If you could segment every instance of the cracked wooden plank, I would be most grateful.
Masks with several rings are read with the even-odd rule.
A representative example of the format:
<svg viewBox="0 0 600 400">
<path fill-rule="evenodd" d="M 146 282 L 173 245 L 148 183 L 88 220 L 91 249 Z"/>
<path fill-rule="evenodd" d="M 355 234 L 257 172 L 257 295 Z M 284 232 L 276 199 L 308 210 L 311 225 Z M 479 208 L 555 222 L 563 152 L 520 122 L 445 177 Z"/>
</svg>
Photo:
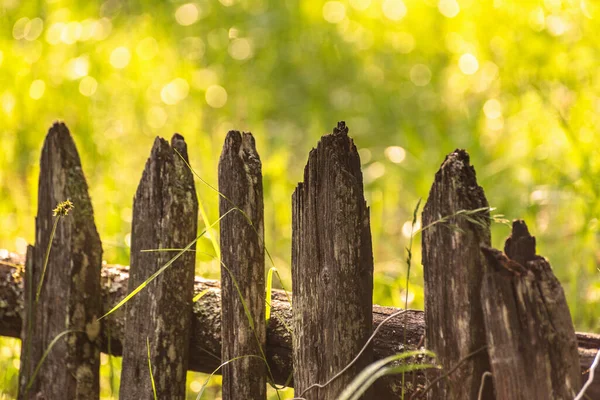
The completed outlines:
<svg viewBox="0 0 600 400">
<path fill-rule="evenodd" d="M 304 172 L 304 182 L 299 184 L 292 197 L 292 258 L 294 341 L 294 377 L 296 395 L 311 399 L 334 400 L 360 371 L 373 361 L 372 349 L 368 348 L 344 374 L 323 388 L 314 388 L 304 393 L 312 384 L 323 384 L 344 368 L 359 352 L 371 334 L 372 321 L 373 261 L 368 207 L 364 198 L 362 174 L 357 150 L 344 122 L 339 122 L 332 134 L 323 136 L 316 149 L 311 150 Z M 369 393 L 363 398 L 371 398 Z"/>
<path fill-rule="evenodd" d="M 252 133 L 230 131 L 226 137 L 219 163 L 218 174 L 220 197 L 220 214 L 223 218 L 220 223 L 222 311 L 222 360 L 230 360 L 244 356 L 252 355 L 257 357 L 243 357 L 225 365 L 222 372 L 223 376 L 222 395 L 224 400 L 245 399 L 253 399 L 258 400 L 266 398 L 266 380 L 267 372 L 264 361 L 260 359 L 264 356 L 266 336 L 265 309 L 264 214 L 261 163 Z M 242 211 L 230 211 L 237 207 Z M 248 316 L 244 308 L 244 302 L 247 308 Z"/>
<path fill-rule="evenodd" d="M 120 396 L 122 400 L 145 398 L 153 398 L 153 388 L 148 364 L 151 363 L 157 398 L 162 399 L 185 399 L 186 385 L 186 372 L 188 368 L 189 344 L 195 263 L 195 246 L 191 246 L 191 251 L 183 253 L 176 261 L 125 304 L 125 317 L 122 373 L 121 377 Z M 131 240 L 131 265 L 128 286 L 129 293 L 136 288 L 168 262 L 176 253 L 171 251 L 155 252 L 143 252 L 143 250 L 166 249 L 182 249 L 192 242 L 197 234 L 198 205 L 192 172 L 181 157 L 188 161 L 187 149 L 183 136 L 176 134 L 172 137 L 171 145 L 164 139 L 156 138 L 134 198 Z"/>
<path fill-rule="evenodd" d="M 497 400 L 560 399 L 573 399 L 581 388 L 581 377 L 577 339 L 564 293 L 547 260 L 536 254 L 535 237 L 531 236 L 524 221 L 518 220 L 513 222 L 512 234 L 506 241 L 504 252 L 485 246 L 481 247 L 491 267 L 484 277 L 481 298 L 484 309 L 485 323 L 495 391 Z"/>
<path fill-rule="evenodd" d="M 469 354 L 486 345 L 486 340 L 480 296 L 485 260 L 480 250 L 480 245 L 490 245 L 489 214 L 488 210 L 477 212 L 472 211 L 487 208 L 488 204 L 483 190 L 477 183 L 474 169 L 470 164 L 470 158 L 465 150 L 457 150 L 447 156 L 437 173 L 422 215 L 423 226 L 428 228 L 423 231 L 422 237 L 425 301 L 425 315 L 427 326 L 426 347 L 436 353 L 443 369 L 440 373 L 446 372 Z M 428 393 L 429 399 L 477 399 L 482 375 L 490 369 L 488 354 L 484 350 L 471 357 L 454 373 L 447 379 L 442 380 Z M 484 399 L 494 398 L 491 385 L 487 385 L 483 395 Z M 433 379 L 436 373 L 431 373 Z"/>
<path fill-rule="evenodd" d="M 101 326 L 97 320 L 101 309 L 100 284 L 100 269 L 102 253 L 102 245 L 95 225 L 92 206 L 78 153 L 68 128 L 62 123 L 55 123 L 48 132 L 42 150 L 38 191 L 38 204 L 35 246 L 28 247 L 27 270 L 28 274 L 25 278 L 23 339 L 19 377 L 19 399 L 47 398 L 97 399 L 99 395 L 99 351 L 96 343 Z M 53 208 L 69 199 L 75 206 L 66 216 L 53 216 Z M 55 338 L 68 331 L 73 331 L 59 338 L 52 348 L 34 380 L 29 384 L 36 367 Z M 56 222 L 56 229 L 52 242 L 45 272 L 44 265 L 53 229 Z"/>
</svg>

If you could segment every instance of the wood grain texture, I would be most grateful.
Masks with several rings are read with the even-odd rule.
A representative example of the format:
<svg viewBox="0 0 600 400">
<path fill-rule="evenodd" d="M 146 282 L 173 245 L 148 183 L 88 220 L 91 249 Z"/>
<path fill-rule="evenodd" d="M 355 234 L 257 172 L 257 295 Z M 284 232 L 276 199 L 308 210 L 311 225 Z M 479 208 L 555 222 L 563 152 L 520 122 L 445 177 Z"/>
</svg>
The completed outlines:
<svg viewBox="0 0 600 400">
<path fill-rule="evenodd" d="M 323 384 L 344 368 L 359 352 L 371 333 L 372 323 L 373 261 L 369 220 L 369 210 L 364 199 L 362 175 L 358 153 L 344 122 L 340 122 L 330 135 L 323 136 L 315 149 L 311 151 L 304 172 L 304 182 L 299 184 L 292 197 L 292 256 L 294 351 L 294 377 L 296 393 L 308 399 L 334 400 L 357 374 L 372 361 L 372 350 L 367 350 L 355 364 L 343 375 L 324 388 L 316 388 L 303 392 L 313 384 Z"/>
<path fill-rule="evenodd" d="M 511 236 L 507 239 L 504 253 L 488 247 L 481 248 L 491 267 L 484 278 L 481 296 L 484 312 L 489 352 L 497 400 L 557 399 L 573 399 L 581 387 L 581 376 L 576 335 L 563 291 L 547 260 L 536 254 L 535 237 L 531 236 L 524 221 L 514 221 Z"/>
<path fill-rule="evenodd" d="M 206 279 L 196 276 L 194 294 L 209 290 L 193 307 L 190 350 L 189 370 L 207 373 L 214 371 L 221 364 L 221 293 L 219 281 Z M 292 336 L 286 327 L 292 327 L 292 309 L 285 293 L 279 290 L 273 290 L 273 315 L 267 328 L 267 358 L 277 384 L 284 384 L 292 372 Z M 0 255 L 0 336 L 19 337 L 21 330 L 23 307 L 23 266 L 25 258 L 9 252 L 6 258 Z M 374 360 L 378 360 L 405 350 L 413 350 L 420 347 L 423 343 L 425 333 L 424 312 L 417 310 L 408 310 L 406 314 L 393 318 L 384 325 L 374 339 Z M 102 270 L 102 314 L 106 313 L 127 295 L 129 274 L 128 267 L 106 264 Z M 104 320 L 100 337 L 101 352 L 122 356 L 122 347 L 124 320 L 124 312 L 117 311 L 114 318 Z M 600 334 L 578 332 L 579 362 L 583 380 L 587 379 L 586 373 L 600 347 Z M 377 399 L 398 399 L 401 394 L 401 375 L 395 375 L 378 381 L 375 386 Z M 400 309 L 373 305 L 373 329 L 389 316 Z M 424 385 L 426 379 L 422 373 L 408 374 L 406 379 L 410 384 L 404 398 L 411 398 L 416 387 Z M 600 377 L 597 373 L 593 386 L 588 391 L 591 399 L 600 398 Z M 407 343 L 403 346 L 403 331 L 405 325 L 407 329 Z M 17 268 L 2 263 L 17 264 Z"/>
<path fill-rule="evenodd" d="M 224 400 L 245 399 L 253 399 L 258 400 L 266 398 L 266 370 L 264 361 L 258 358 L 264 356 L 266 336 L 265 307 L 264 216 L 261 163 L 252 133 L 241 133 L 237 131 L 230 131 L 226 137 L 219 163 L 218 174 L 220 197 L 220 215 L 225 217 L 220 221 L 221 269 L 222 359 L 231 360 L 238 357 L 252 355 L 257 357 L 243 357 L 223 366 L 223 376 L 222 395 Z M 242 299 L 246 304 L 250 317 L 246 315 Z M 238 211 L 228 212 L 237 206 L 244 214 Z"/>
<path fill-rule="evenodd" d="M 422 236 L 425 301 L 425 314 L 427 329 L 426 347 L 437 354 L 439 363 L 445 368 L 441 373 L 450 369 L 470 353 L 486 345 L 486 340 L 480 296 L 482 279 L 486 263 L 479 246 L 490 244 L 489 215 L 487 211 L 470 216 L 471 221 L 463 215 L 456 215 L 462 210 L 474 210 L 489 206 L 482 188 L 477 184 L 475 170 L 470 164 L 469 156 L 465 150 L 457 150 L 447 156 L 437 173 L 422 214 L 422 222 L 425 227 L 443 218 L 449 218 L 424 230 Z M 428 393 L 429 399 L 477 399 L 482 374 L 490 369 L 487 353 L 483 351 L 471 358 L 446 380 L 442 380 Z M 487 385 L 483 399 L 492 399 L 491 385 Z"/>
<path fill-rule="evenodd" d="M 190 252 L 185 253 L 125 305 L 125 320 L 122 369 L 120 395 L 121 400 L 154 398 L 148 364 L 147 340 L 149 342 L 150 358 L 158 399 L 184 399 L 186 388 L 186 372 L 188 368 L 188 356 L 195 263 L 194 245 Z M 142 250 L 163 249 L 182 249 L 196 238 L 198 205 L 192 173 L 177 152 L 187 160 L 187 148 L 182 136 L 175 133 L 170 144 L 162 138 L 156 138 L 134 198 L 131 240 L 131 265 L 128 286 L 129 293 L 142 283 L 171 259 L 177 253 L 171 252 L 142 252 Z"/>
<path fill-rule="evenodd" d="M 92 206 L 88 193 L 88 189 L 74 141 L 64 123 L 55 123 L 50 129 L 46 137 L 41 154 L 35 246 L 28 249 L 27 270 L 24 299 L 25 307 L 22 335 L 23 341 L 21 359 L 19 399 L 45 398 L 97 399 L 99 395 L 99 351 L 96 340 L 100 331 L 100 325 L 96 320 L 100 315 L 101 308 L 100 287 L 100 271 L 102 252 L 101 242 L 95 226 Z M 35 300 L 54 223 L 57 217 L 53 216 L 53 208 L 68 199 L 72 201 L 74 208 L 68 215 L 60 218 L 53 240 L 39 300 Z M 35 368 L 46 350 L 57 336 L 69 329 L 79 333 L 70 333 L 58 340 L 49 353 L 30 389 L 25 390 Z"/>
</svg>

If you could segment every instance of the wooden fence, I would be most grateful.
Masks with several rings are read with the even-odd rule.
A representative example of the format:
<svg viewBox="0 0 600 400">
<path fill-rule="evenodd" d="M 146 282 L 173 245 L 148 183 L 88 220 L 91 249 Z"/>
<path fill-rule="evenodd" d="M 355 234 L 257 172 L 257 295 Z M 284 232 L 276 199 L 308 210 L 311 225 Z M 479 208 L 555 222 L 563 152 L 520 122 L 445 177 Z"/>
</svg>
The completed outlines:
<svg viewBox="0 0 600 400">
<path fill-rule="evenodd" d="M 575 333 L 564 294 L 547 261 L 535 253 L 535 239 L 522 221 L 515 221 L 503 252 L 490 247 L 488 203 L 466 152 L 460 149 L 448 155 L 438 171 L 423 213 L 423 257 L 426 303 L 425 312 L 372 305 L 373 261 L 368 208 L 365 201 L 359 155 L 343 121 L 311 151 L 303 178 L 292 197 L 293 213 L 292 268 L 294 308 L 289 301 L 289 294 L 274 289 L 271 300 L 271 319 L 265 319 L 265 260 L 261 163 L 251 133 L 228 132 L 219 165 L 221 282 L 194 277 L 197 231 L 198 205 L 185 140 L 176 133 L 170 142 L 156 138 L 134 198 L 130 268 L 102 265 L 102 249 L 79 156 L 66 125 L 55 123 L 47 134 L 41 157 L 35 246 L 29 246 L 26 258 L 5 252 L 0 261 L 0 335 L 22 338 L 19 399 L 97 399 L 99 395 L 99 352 L 123 356 L 120 399 L 184 399 L 186 370 L 212 372 L 223 363 L 223 399 L 266 399 L 266 384 L 294 386 L 297 398 L 334 400 L 367 365 L 394 354 L 425 347 L 434 352 L 440 368 L 382 377 L 360 398 L 499 399 L 571 399 L 579 393 L 600 344 L 600 335 Z M 600 379 L 596 379 L 586 390 L 587 398 L 600 398 Z M 68 198 L 75 204 L 70 213 L 55 207 Z M 403 362 L 418 365 L 433 360 L 414 356 Z M 148 249 L 185 249 L 174 252 L 144 252 Z M 118 304 L 123 306 L 101 319 Z M 194 296 L 205 294 L 193 303 Z"/>
</svg>

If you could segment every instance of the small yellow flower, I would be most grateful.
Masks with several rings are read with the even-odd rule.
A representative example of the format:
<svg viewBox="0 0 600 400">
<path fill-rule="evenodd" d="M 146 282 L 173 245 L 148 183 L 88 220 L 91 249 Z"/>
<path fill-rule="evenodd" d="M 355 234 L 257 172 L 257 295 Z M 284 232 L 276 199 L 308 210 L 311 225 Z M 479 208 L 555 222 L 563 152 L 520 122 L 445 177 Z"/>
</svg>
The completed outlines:
<svg viewBox="0 0 600 400">
<path fill-rule="evenodd" d="M 53 211 L 53 216 L 67 216 L 69 212 L 73 209 L 74 205 L 68 198 L 66 201 L 59 203 Z"/>
</svg>

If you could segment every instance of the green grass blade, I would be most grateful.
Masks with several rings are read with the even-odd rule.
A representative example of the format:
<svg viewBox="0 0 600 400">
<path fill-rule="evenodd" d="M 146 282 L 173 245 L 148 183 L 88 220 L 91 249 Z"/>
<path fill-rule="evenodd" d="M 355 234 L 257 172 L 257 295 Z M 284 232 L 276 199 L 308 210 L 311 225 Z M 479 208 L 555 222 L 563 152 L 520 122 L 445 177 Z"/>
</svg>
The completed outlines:
<svg viewBox="0 0 600 400">
<path fill-rule="evenodd" d="M 155 383 L 153 375 L 152 367 L 151 362 L 151 355 L 149 343 L 149 339 L 147 336 L 147 355 L 150 378 L 153 392 L 153 394 L 154 400 L 157 400 L 157 395 Z"/>
<path fill-rule="evenodd" d="M 271 267 L 268 272 L 267 276 L 266 285 L 266 301 L 265 320 L 266 324 L 268 324 L 270 319 L 271 311 L 272 288 L 273 272 L 277 271 L 275 267 Z"/>
<path fill-rule="evenodd" d="M 45 256 L 42 272 L 36 293 L 36 297 L 35 300 L 36 304 L 38 303 L 42 288 L 46 272 L 53 240 L 57 227 L 58 223 L 60 219 L 60 216 L 57 216 L 54 222 L 53 226 L 46 251 Z"/>
<path fill-rule="evenodd" d="M 67 330 L 60 333 L 51 341 L 49 345 L 44 352 L 33 373 L 29 380 L 27 385 L 25 389 L 25 393 L 27 393 L 31 387 L 40 369 L 47 357 L 53 347 L 58 341 L 60 339 L 64 336 L 70 333 L 84 333 L 83 331 L 75 330 Z"/>
<path fill-rule="evenodd" d="M 211 229 L 207 232 L 209 233 L 209 238 L 215 251 L 218 257 L 220 257 L 220 247 L 217 238 L 216 230 Z M 210 226 L 209 219 L 202 201 L 201 201 L 199 193 L 198 195 L 199 199 L 198 203 L 200 215 L 205 226 Z"/>
<path fill-rule="evenodd" d="M 344 390 L 337 400 L 356 400 L 378 379 L 382 376 L 393 373 L 400 373 L 408 370 L 409 365 L 397 366 L 393 366 L 389 367 L 388 364 L 415 356 L 422 355 L 431 357 L 435 357 L 434 353 L 428 350 L 415 350 L 396 354 L 375 362 L 366 367 Z M 414 364 L 411 370 L 420 369 L 431 368 L 430 364 Z"/>
<path fill-rule="evenodd" d="M 151 282 L 163 272 L 171 265 L 182 255 L 192 247 L 206 232 L 210 227 L 206 229 L 184 248 L 180 251 L 172 258 L 135 289 L 116 305 L 109 311 L 97 320 L 101 320 L 114 312 L 121 307 L 127 302 L 134 296 L 142 290 Z M 231 209 L 211 225 L 211 227 L 218 223 L 222 219 L 231 212 L 235 209 Z"/>
<path fill-rule="evenodd" d="M 196 398 L 196 400 L 200 399 L 207 385 L 210 380 L 221 368 L 230 363 L 237 360 L 245 358 L 257 358 L 264 362 L 266 362 L 264 359 L 256 355 L 243 355 L 231 359 L 220 364 L 207 378 L 205 382 L 202 386 Z"/>
<path fill-rule="evenodd" d="M 414 207 L 409 243 L 408 247 L 406 248 L 407 252 L 407 257 L 406 261 L 407 265 L 407 270 L 405 288 L 405 297 L 404 310 L 408 309 L 409 286 L 410 282 L 410 273 L 412 261 L 412 249 L 415 227 L 417 223 L 418 213 L 422 199 L 420 197 L 415 208 Z M 402 388 L 401 399 L 404 400 L 405 382 L 405 376 L 402 372 Z M 406 324 L 404 324 L 403 335 L 403 345 L 406 346 Z"/>
<path fill-rule="evenodd" d="M 195 296 L 194 297 L 192 301 L 194 303 L 201 299 L 210 289 L 208 288 L 206 289 L 205 289 L 200 292 Z"/>
</svg>

